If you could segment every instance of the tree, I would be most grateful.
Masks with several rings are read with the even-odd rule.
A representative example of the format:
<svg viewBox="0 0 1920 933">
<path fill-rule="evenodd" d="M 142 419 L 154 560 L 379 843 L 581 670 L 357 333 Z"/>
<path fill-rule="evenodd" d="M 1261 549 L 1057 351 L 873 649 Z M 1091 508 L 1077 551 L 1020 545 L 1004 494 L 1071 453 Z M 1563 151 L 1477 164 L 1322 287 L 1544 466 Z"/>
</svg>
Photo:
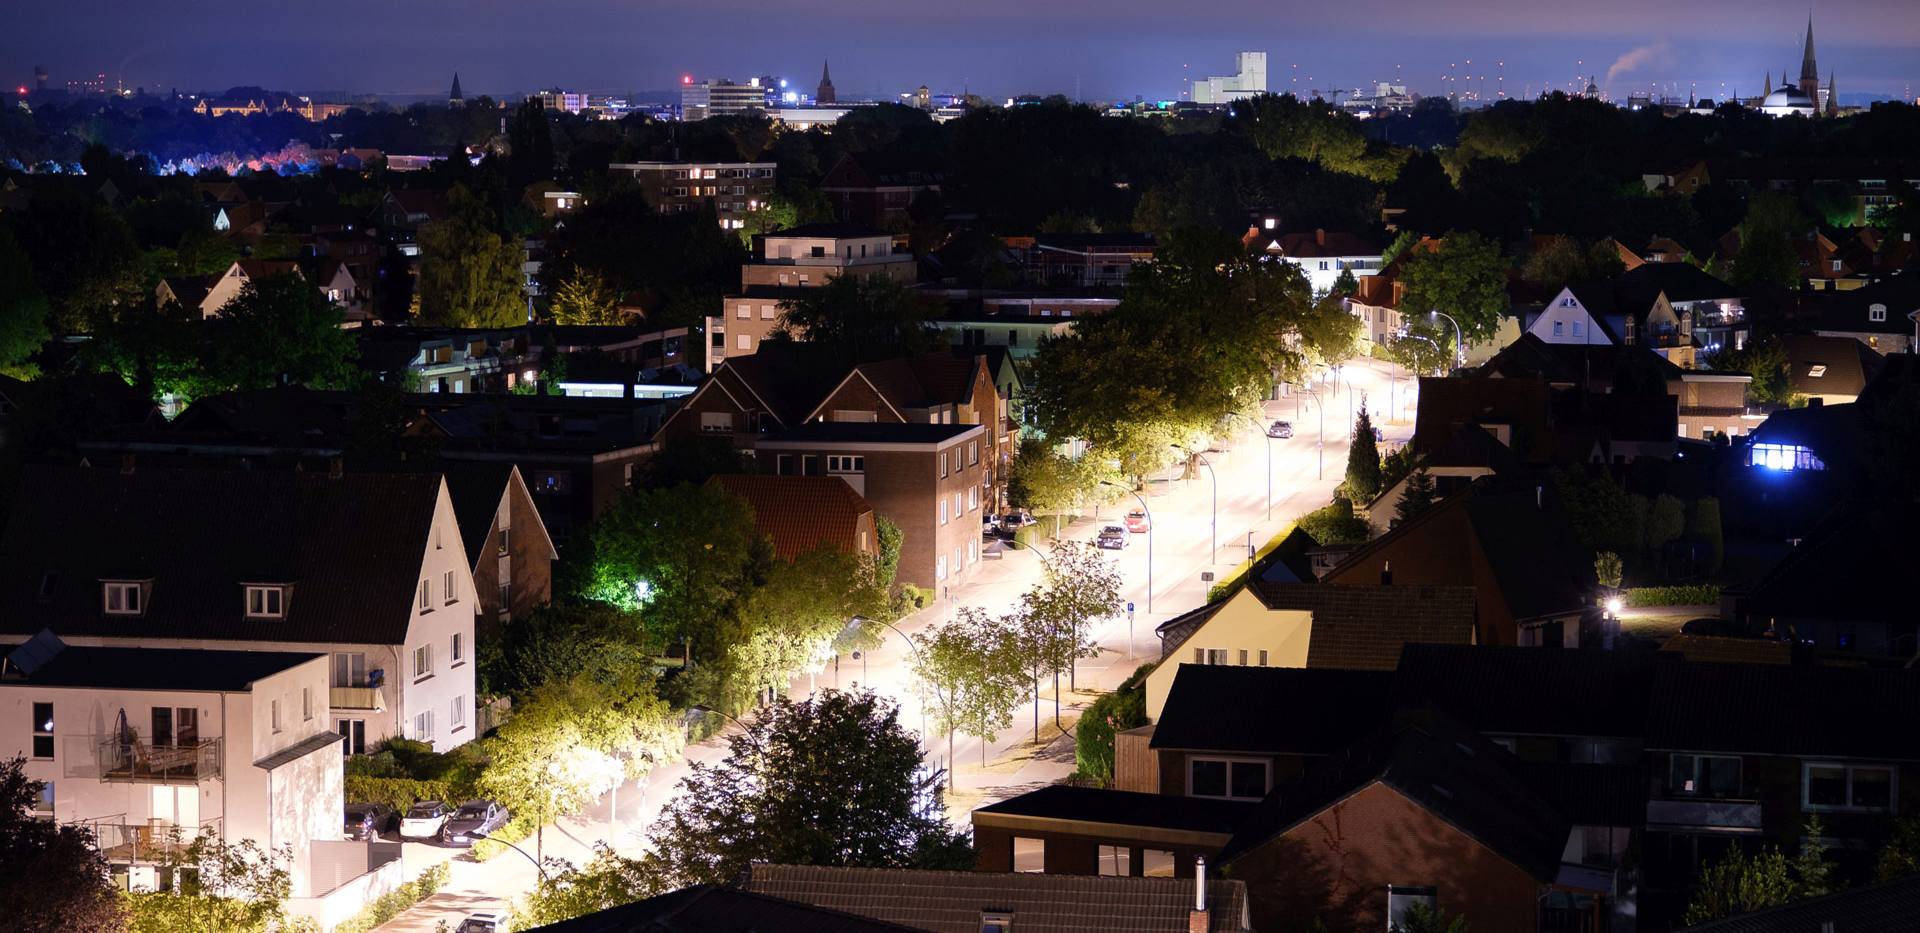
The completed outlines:
<svg viewBox="0 0 1920 933">
<path fill-rule="evenodd" d="M 1118 613 L 1123 603 L 1120 595 L 1121 579 L 1115 565 L 1091 542 L 1057 541 L 1051 546 L 1040 586 L 1030 592 L 1024 601 L 1028 610 L 1053 628 L 1060 643 L 1050 650 L 1056 677 L 1056 717 L 1058 713 L 1057 675 L 1063 668 L 1072 676 L 1075 659 L 1094 656 L 1097 652 L 1090 639 L 1094 623 Z"/>
<path fill-rule="evenodd" d="M 1242 132 L 1270 159 L 1293 158 L 1314 162 L 1335 171 L 1364 175 L 1377 181 L 1391 181 L 1393 172 L 1380 173 L 1367 159 L 1367 142 L 1358 120 L 1317 98 L 1303 102 L 1292 95 L 1261 94 L 1233 102 L 1233 126 Z"/>
<path fill-rule="evenodd" d="M 629 317 L 619 309 L 617 295 L 598 273 L 584 267 L 575 267 L 555 290 L 552 305 L 552 314 L 556 323 L 564 325 L 614 325 L 629 323 Z"/>
<path fill-rule="evenodd" d="M 504 626 L 499 637 L 482 642 L 483 690 L 525 701 L 549 684 L 563 683 L 583 678 L 602 683 L 618 683 L 636 672 L 650 669 L 662 645 L 648 639 L 639 614 L 601 603 L 559 604 L 540 607 Z"/>
<path fill-rule="evenodd" d="M 1404 523 L 1431 508 L 1435 501 L 1435 484 L 1426 467 L 1422 465 L 1414 470 L 1407 478 L 1402 497 L 1395 505 L 1395 523 Z"/>
<path fill-rule="evenodd" d="M 1388 337 L 1383 348 L 1385 358 L 1416 374 L 1444 373 L 1450 368 L 1455 358 L 1451 348 L 1454 336 L 1451 329 L 1443 323 L 1422 318 L 1413 318 L 1403 329 L 1401 333 Z"/>
<path fill-rule="evenodd" d="M 1371 529 L 1366 521 L 1355 516 L 1349 499 L 1336 498 L 1327 505 L 1303 515 L 1297 523 L 1316 543 L 1322 545 L 1363 543 L 1368 539 Z"/>
<path fill-rule="evenodd" d="M 1521 278 L 1538 286 L 1548 293 L 1553 293 L 1570 283 L 1609 279 L 1625 270 L 1612 239 L 1604 239 L 1584 244 L 1571 237 L 1557 236 L 1547 238 L 1529 254 L 1521 269 Z"/>
<path fill-rule="evenodd" d="M 554 149 L 552 128 L 540 98 L 530 96 L 518 106 L 507 121 L 507 133 L 509 150 L 508 183 L 513 190 L 520 190 L 530 184 L 551 177 L 554 169 Z"/>
<path fill-rule="evenodd" d="M 1399 921 L 1393 925 L 1392 933 L 1471 933 L 1465 916 L 1460 915 L 1449 915 L 1440 909 L 1423 904 L 1413 904 Z"/>
<path fill-rule="evenodd" d="M 682 486 L 666 489 L 629 489 L 589 527 L 586 535 L 591 555 L 581 595 L 587 599 L 639 612 L 650 637 L 683 644 L 683 656 L 691 662 L 698 642 L 704 653 L 722 651 L 718 622 L 730 613 L 750 577 L 754 562 L 762 558 L 762 543 L 755 531 L 752 511 L 745 501 L 713 486 Z"/>
<path fill-rule="evenodd" d="M 1076 775 L 1080 778 L 1094 780 L 1104 787 L 1111 783 L 1115 766 L 1114 736 L 1118 732 L 1147 725 L 1144 682 L 1154 665 L 1150 663 L 1139 667 L 1131 677 L 1112 692 L 1100 696 L 1084 710 L 1075 727 L 1075 747 Z"/>
<path fill-rule="evenodd" d="M 21 933 L 114 933 L 126 930 L 128 919 L 114 890 L 107 882 L 107 868 L 90 830 L 35 817 L 34 812 L 45 784 L 27 778 L 23 757 L 0 760 L 0 904 L 6 904 L 6 926 Z"/>
<path fill-rule="evenodd" d="M 449 192 L 447 217 L 424 225 L 418 236 L 422 257 L 418 285 L 422 321 L 431 325 L 461 327 L 497 327 L 524 323 L 527 316 L 521 281 L 522 256 L 519 245 L 495 233 L 485 205 L 458 184 Z"/>
<path fill-rule="evenodd" d="M 139 290 L 140 253 L 129 227 L 96 196 L 76 190 L 55 190 L 36 192 L 23 210 L 11 213 L 16 242 L 31 260 L 32 278 L 49 303 L 52 329 L 62 333 L 86 333 L 96 322 L 114 315 L 116 307 L 131 300 Z"/>
<path fill-rule="evenodd" d="M 1666 545 L 1684 533 L 1686 520 L 1684 503 L 1676 497 L 1663 493 L 1652 499 L 1644 527 L 1645 550 L 1650 559 L 1658 560 Z"/>
<path fill-rule="evenodd" d="M 46 297 L 34 283 L 30 261 L 5 227 L 0 227 L 0 372 L 17 376 L 32 376 L 33 368 L 27 363 L 47 342 L 50 336 L 48 328 L 49 307 Z"/>
<path fill-rule="evenodd" d="M 949 763 L 954 763 L 954 732 L 959 731 L 982 739 L 982 765 L 986 763 L 986 746 L 1013 722 L 1012 708 L 1019 703 L 1027 682 L 1017 652 L 1013 651 L 1007 624 L 973 607 L 966 607 L 952 618 L 914 637 L 919 649 L 914 660 L 915 674 L 931 702 L 928 707 L 936 728 L 947 733 Z"/>
<path fill-rule="evenodd" d="M 1351 288 L 1345 291 L 1337 280 L 1332 291 L 1315 301 L 1312 312 L 1302 319 L 1299 326 L 1301 345 L 1310 364 L 1321 367 L 1338 366 L 1358 353 L 1360 340 L 1367 330 L 1360 318 L 1343 307 L 1341 296 L 1353 294 Z M 1342 276 L 1351 279 L 1351 270 L 1342 270 Z"/>
<path fill-rule="evenodd" d="M 1060 453 L 1055 446 L 1040 438 L 1028 436 L 1021 438 L 1014 457 L 1008 479 L 1008 494 L 1012 502 L 1040 514 L 1054 515 L 1055 537 L 1060 533 L 1060 518 L 1088 500 L 1098 489 L 1104 471 L 1095 457 L 1085 456 L 1074 458 Z"/>
<path fill-rule="evenodd" d="M 1881 882 L 1890 881 L 1920 873 L 1920 816 L 1906 814 L 1895 820 L 1892 833 L 1880 852 L 1876 863 L 1875 878 Z"/>
<path fill-rule="evenodd" d="M 529 928 L 546 926 L 637 901 L 665 892 L 657 887 L 658 881 L 642 860 L 621 857 L 604 843 L 595 845 L 594 856 L 586 865 L 577 867 L 569 863 L 544 875 L 524 900 L 514 906 L 515 919 Z"/>
<path fill-rule="evenodd" d="M 1415 250 L 1402 266 L 1401 281 L 1407 288 L 1401 307 L 1416 317 L 1430 308 L 1453 316 L 1467 339 L 1477 341 L 1491 340 L 1509 309 L 1507 290 L 1507 263 L 1497 243 L 1473 232 L 1449 232 L 1435 250 Z"/>
<path fill-rule="evenodd" d="M 834 640 L 851 619 L 884 617 L 888 610 L 890 593 L 878 576 L 878 560 L 825 543 L 795 556 L 791 561 L 775 560 L 762 575 L 758 585 L 744 593 L 740 605 L 741 634 L 728 648 L 729 671 L 735 692 L 745 688 L 768 693 L 784 692 L 793 676 L 829 654 Z"/>
<path fill-rule="evenodd" d="M 311 283 L 298 275 L 289 273 L 252 280 L 221 311 L 219 317 L 207 321 L 204 378 L 215 387 L 248 390 L 295 384 L 317 389 L 345 387 L 354 373 L 359 346 L 340 326 L 341 310 L 327 301 Z"/>
<path fill-rule="evenodd" d="M 1797 397 L 1792 390 L 1788 359 L 1784 346 L 1777 336 L 1769 334 L 1755 334 L 1742 349 L 1735 349 L 1729 344 L 1722 344 L 1719 349 L 1708 355 L 1703 361 L 1711 368 L 1749 373 L 1753 377 L 1747 392 L 1754 400 L 1763 404 L 1793 405 Z"/>
<path fill-rule="evenodd" d="M 1330 289 L 1332 293 L 1345 296 L 1351 296 L 1358 291 L 1358 282 L 1350 268 L 1342 268 L 1340 273 L 1336 278 Z"/>
<path fill-rule="evenodd" d="M 1622 584 L 1623 566 L 1619 555 L 1610 551 L 1602 551 L 1595 554 L 1594 568 L 1598 584 L 1608 590 L 1618 590 Z"/>
<path fill-rule="evenodd" d="M 289 846 L 267 851 L 250 838 L 229 844 L 210 828 L 189 841 L 175 837 L 164 848 L 160 871 L 181 879 L 174 890 L 128 894 L 132 933 L 173 933 L 184 930 L 209 930 L 260 933 L 287 929 L 286 902 L 291 895 L 293 854 Z"/>
<path fill-rule="evenodd" d="M 1605 475 L 1590 477 L 1577 469 L 1556 469 L 1550 478 L 1550 484 L 1573 539 L 1590 552 L 1635 553 L 1644 539 L 1631 504 L 1632 497 Z"/>
<path fill-rule="evenodd" d="M 926 297 L 889 278 L 876 276 L 840 275 L 821 287 L 806 289 L 806 295 L 781 302 L 782 316 L 772 339 L 808 342 L 819 346 L 840 365 L 847 365 L 927 352 L 939 347 L 939 337 L 929 324 L 938 311 Z"/>
<path fill-rule="evenodd" d="M 1689 926 L 1823 895 L 1832 891 L 1832 867 L 1821 846 L 1810 841 L 1823 827 L 1817 814 L 1806 821 L 1799 852 L 1790 860 L 1775 846 L 1768 845 L 1751 855 L 1738 845 L 1731 846 L 1720 862 L 1702 866 L 1701 876 L 1682 920 Z"/>
<path fill-rule="evenodd" d="M 895 704 L 870 692 L 850 693 L 828 690 L 798 702 L 781 697 L 763 711 L 750 730 L 728 736 L 727 758 L 715 765 L 696 762 L 648 834 L 655 848 L 643 859 L 658 891 L 702 883 L 725 884 L 738 877 L 751 862 L 836 866 L 963 868 L 971 865 L 972 854 L 963 836 L 945 823 L 940 774 L 924 768 L 915 736 L 900 725 Z"/>
<path fill-rule="evenodd" d="M 1705 544 L 1708 549 L 1708 565 L 1705 571 L 1710 574 L 1718 572 L 1724 560 L 1725 551 L 1720 507 L 1717 497 L 1703 497 L 1694 501 L 1689 511 L 1686 535 Z"/>
<path fill-rule="evenodd" d="M 1790 240 L 1811 226 L 1790 194 L 1779 192 L 1762 192 L 1749 197 L 1746 215 L 1739 227 L 1739 251 L 1734 255 L 1729 273 L 1729 282 L 1749 289 L 1776 288 L 1794 289 L 1799 285 L 1799 259 Z"/>
<path fill-rule="evenodd" d="M 1371 500 L 1380 493 L 1381 479 L 1380 459 L 1373 431 L 1370 415 L 1363 400 L 1357 413 L 1349 449 L 1345 480 L 1345 486 L 1349 494 L 1357 500 Z"/>
</svg>

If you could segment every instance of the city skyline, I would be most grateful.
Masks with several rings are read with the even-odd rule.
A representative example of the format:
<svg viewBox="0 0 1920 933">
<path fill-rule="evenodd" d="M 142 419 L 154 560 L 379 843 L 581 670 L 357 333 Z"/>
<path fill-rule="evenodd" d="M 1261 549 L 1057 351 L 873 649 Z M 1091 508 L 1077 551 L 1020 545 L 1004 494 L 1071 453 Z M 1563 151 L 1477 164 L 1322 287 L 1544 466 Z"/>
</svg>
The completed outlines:
<svg viewBox="0 0 1920 933">
<path fill-rule="evenodd" d="M 886 99 L 924 83 L 946 94 L 969 90 L 987 97 L 1063 93 L 1083 99 L 1177 99 L 1192 80 L 1230 71 L 1235 51 L 1267 50 L 1271 91 L 1309 94 L 1397 80 L 1428 96 L 1477 90 L 1483 98 L 1531 96 L 1550 89 L 1575 89 L 1594 77 L 1610 97 L 1647 90 L 1712 98 L 1758 93 L 1762 76 L 1796 66 L 1807 11 L 1783 0 L 1727 4 L 1725 13 L 1671 21 L 1652 0 L 1558 11 L 1510 0 L 1483 4 L 1469 17 L 1369 0 L 1344 5 L 1338 16 L 1296 5 L 1273 8 L 1231 0 L 1200 19 L 1139 2 L 1104 6 L 1097 22 L 1059 10 L 1019 10 L 1022 31 L 1005 28 L 1016 9 L 1008 0 L 986 0 L 964 21 L 932 22 L 889 11 L 850 11 L 854 19 L 768 12 L 755 0 L 737 0 L 721 10 L 648 14 L 601 0 L 572 0 L 536 11 L 496 0 L 478 0 L 450 25 L 436 3 L 395 9 L 363 0 L 344 0 L 339 19 L 383 25 L 354 41 L 361 54 L 343 57 L 328 32 L 292 27 L 305 20 L 285 13 L 288 30 L 263 29 L 259 18 L 170 29 L 167 10 L 100 0 L 90 4 L 22 9 L 0 47 L 10 83 L 29 84 L 35 64 L 48 68 L 51 88 L 103 72 L 149 90 L 216 90 L 236 85 L 394 95 L 437 95 L 457 69 L 471 94 L 511 95 L 555 85 L 614 93 L 668 91 L 684 76 L 739 79 L 767 73 L 811 83 L 823 59 L 832 61 L 843 98 Z M 1902 0 L 1854 0 L 1813 11 L 1823 77 L 1836 73 L 1842 96 L 1910 97 L 1920 78 L 1920 21 L 1902 13 Z"/>
</svg>

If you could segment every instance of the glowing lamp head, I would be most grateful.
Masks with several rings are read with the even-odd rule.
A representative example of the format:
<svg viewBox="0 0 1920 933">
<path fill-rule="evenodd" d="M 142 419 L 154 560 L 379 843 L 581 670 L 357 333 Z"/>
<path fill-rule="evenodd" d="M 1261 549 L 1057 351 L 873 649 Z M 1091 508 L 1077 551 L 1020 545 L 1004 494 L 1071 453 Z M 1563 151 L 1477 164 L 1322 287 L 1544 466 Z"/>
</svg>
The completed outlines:
<svg viewBox="0 0 1920 933">
<path fill-rule="evenodd" d="M 692 75 L 683 75 L 682 79 L 682 83 L 689 85 L 693 83 Z"/>
<path fill-rule="evenodd" d="M 1611 615 L 1618 616 L 1624 608 L 1624 599 L 1618 596 L 1608 597 L 1605 603 L 1606 610 Z"/>
<path fill-rule="evenodd" d="M 644 579 L 634 582 L 634 592 L 636 602 L 643 605 L 650 601 L 650 599 L 653 594 L 653 587 L 651 583 Z"/>
</svg>

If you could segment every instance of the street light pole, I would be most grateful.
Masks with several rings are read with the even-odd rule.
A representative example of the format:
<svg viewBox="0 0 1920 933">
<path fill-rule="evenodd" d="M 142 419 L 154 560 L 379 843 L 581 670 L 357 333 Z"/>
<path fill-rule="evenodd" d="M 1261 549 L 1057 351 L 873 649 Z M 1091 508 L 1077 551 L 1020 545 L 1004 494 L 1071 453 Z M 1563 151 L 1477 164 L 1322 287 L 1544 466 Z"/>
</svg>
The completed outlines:
<svg viewBox="0 0 1920 933">
<path fill-rule="evenodd" d="M 1303 393 L 1312 396 L 1319 414 L 1316 445 L 1318 458 L 1317 479 L 1324 480 L 1324 404 L 1317 390 L 1301 385 L 1300 388 Z"/>
<path fill-rule="evenodd" d="M 532 855 L 526 852 L 514 843 L 495 838 L 490 834 L 482 832 L 476 832 L 471 834 L 474 838 L 489 840 L 502 844 L 517 852 L 534 864 L 543 883 L 548 883 L 550 880 L 542 863 Z"/>
<path fill-rule="evenodd" d="M 1217 563 L 1218 552 L 1217 531 L 1217 495 L 1218 491 L 1217 474 L 1202 453 L 1189 450 L 1177 444 L 1172 444 L 1172 448 L 1183 452 L 1196 459 L 1207 469 L 1210 478 L 1211 500 L 1211 544 L 1210 563 Z"/>
<path fill-rule="evenodd" d="M 1139 493 L 1131 488 L 1109 480 L 1102 480 L 1101 485 L 1108 486 L 1122 490 L 1133 496 L 1139 503 L 1148 520 L 1147 545 L 1147 592 L 1146 607 L 1150 615 L 1153 611 L 1153 537 L 1156 525 L 1145 500 Z M 1133 649 L 1131 629 L 1129 641 L 1129 652 Z"/>
<path fill-rule="evenodd" d="M 1436 316 L 1447 320 L 1452 324 L 1456 335 L 1455 350 L 1455 367 L 1464 366 L 1464 343 L 1462 331 L 1457 321 L 1452 316 L 1435 309 L 1430 312 L 1430 317 Z"/>
</svg>

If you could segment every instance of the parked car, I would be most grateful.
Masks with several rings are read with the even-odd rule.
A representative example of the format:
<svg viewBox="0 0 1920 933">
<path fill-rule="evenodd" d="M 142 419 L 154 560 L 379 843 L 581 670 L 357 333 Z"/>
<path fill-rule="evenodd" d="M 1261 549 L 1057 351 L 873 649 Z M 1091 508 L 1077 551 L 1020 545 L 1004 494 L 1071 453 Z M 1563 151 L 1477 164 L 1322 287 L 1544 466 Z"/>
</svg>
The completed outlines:
<svg viewBox="0 0 1920 933">
<path fill-rule="evenodd" d="M 417 801 L 406 813 L 400 824 L 400 834 L 403 839 L 425 840 L 434 838 L 439 834 L 451 813 L 447 805 L 440 801 Z"/>
<path fill-rule="evenodd" d="M 1016 509 L 1002 515 L 1000 525 L 1003 533 L 1011 535 L 1021 527 L 1036 524 L 1037 520 L 1027 509 Z"/>
<path fill-rule="evenodd" d="M 1293 429 L 1290 421 L 1278 420 L 1271 423 L 1266 431 L 1267 437 L 1278 439 L 1286 439 L 1293 437 Z"/>
<path fill-rule="evenodd" d="M 1128 512 L 1124 520 L 1127 531 L 1131 533 L 1144 533 L 1150 530 L 1150 521 L 1146 511 L 1137 509 Z"/>
<path fill-rule="evenodd" d="M 496 831 L 507 821 L 508 815 L 507 809 L 494 801 L 484 800 L 471 800 L 462 804 L 445 822 L 440 834 L 443 844 L 455 846 L 471 846 L 476 839 Z"/>
<path fill-rule="evenodd" d="M 1097 540 L 1098 547 L 1105 549 L 1121 549 L 1127 546 L 1129 533 L 1122 525 L 1107 525 L 1099 533 Z"/>
<path fill-rule="evenodd" d="M 376 803 L 356 803 L 345 806 L 344 833 L 348 839 L 358 841 L 371 841 L 397 833 L 399 829 L 398 814 L 391 807 Z"/>
<path fill-rule="evenodd" d="M 454 929 L 453 933 L 506 933 L 507 927 L 501 915 L 491 912 L 476 912 L 469 915 Z"/>
</svg>

